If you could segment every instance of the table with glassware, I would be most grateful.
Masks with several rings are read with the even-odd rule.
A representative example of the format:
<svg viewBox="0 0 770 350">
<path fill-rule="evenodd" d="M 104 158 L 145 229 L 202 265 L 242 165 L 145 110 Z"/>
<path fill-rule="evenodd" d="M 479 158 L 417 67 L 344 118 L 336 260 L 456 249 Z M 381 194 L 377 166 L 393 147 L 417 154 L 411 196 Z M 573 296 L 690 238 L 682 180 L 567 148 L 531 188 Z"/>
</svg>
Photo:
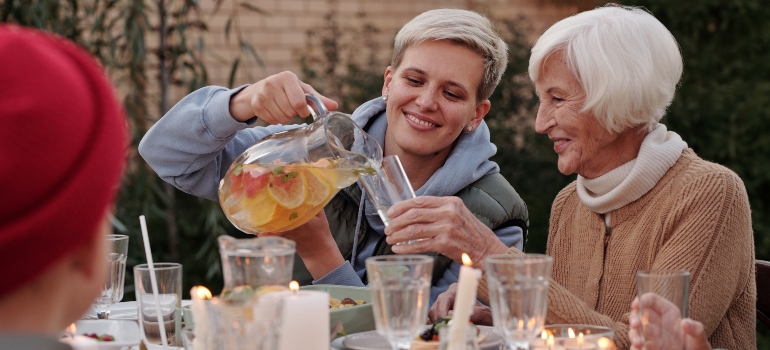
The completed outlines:
<svg viewBox="0 0 770 350">
<path fill-rule="evenodd" d="M 144 218 L 140 217 L 148 262 L 133 268 L 136 301 L 120 302 L 123 296 L 128 237 L 123 235 L 108 236 L 110 276 L 88 314 L 70 328 L 62 339 L 77 350 L 138 348 L 140 343 L 148 349 L 179 348 L 199 350 L 259 349 L 290 350 L 469 349 L 614 349 L 612 328 L 587 325 L 545 325 L 552 258 L 542 254 L 492 255 L 484 260 L 494 327 L 472 325 L 469 321 L 476 301 L 476 292 L 481 273 L 464 253 L 451 317 L 426 326 L 434 258 L 427 255 L 386 255 L 366 258 L 367 287 L 326 285 L 300 286 L 292 280 L 296 242 L 277 236 L 238 239 L 228 236 L 218 237 L 224 282 L 223 292 L 215 296 L 204 286 L 194 286 L 190 292 L 191 300 L 182 300 L 182 265 L 173 263 L 152 263 Z M 368 198 L 372 199 L 384 223 L 388 224 L 387 209 L 396 202 L 416 197 L 397 156 L 382 157 L 380 146 L 344 114 L 328 112 L 314 96 L 309 95 L 315 122 L 309 126 L 267 137 L 248 149 L 232 163 L 219 186 L 219 200 L 225 215 L 241 231 L 257 235 L 266 232 L 279 232 L 298 227 L 316 215 L 339 190 L 360 179 Z M 290 151 L 287 141 L 298 137 L 307 138 L 307 150 L 300 152 Z"/>
</svg>

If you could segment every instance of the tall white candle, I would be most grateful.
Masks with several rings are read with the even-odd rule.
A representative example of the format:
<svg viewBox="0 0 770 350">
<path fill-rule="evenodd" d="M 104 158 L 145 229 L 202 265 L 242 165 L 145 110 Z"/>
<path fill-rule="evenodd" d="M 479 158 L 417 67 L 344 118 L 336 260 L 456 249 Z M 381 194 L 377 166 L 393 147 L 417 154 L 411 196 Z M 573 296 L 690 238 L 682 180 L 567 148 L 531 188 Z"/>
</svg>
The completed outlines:
<svg viewBox="0 0 770 350">
<path fill-rule="evenodd" d="M 481 276 L 481 271 L 472 267 L 472 262 L 466 253 L 462 254 L 463 265 L 461 268 L 457 288 L 457 292 L 453 308 L 452 320 L 450 324 L 448 350 L 459 349 L 465 349 L 465 344 L 467 325 L 470 319 L 471 314 L 476 301 L 476 297 L 478 282 Z"/>
<path fill-rule="evenodd" d="M 194 324 L 193 331 L 195 335 L 193 342 L 193 348 L 197 350 L 206 349 L 209 338 L 208 316 L 206 304 L 212 297 L 211 292 L 206 287 L 200 286 L 196 286 L 192 288 L 190 293 L 192 302 L 191 309 Z"/>
<path fill-rule="evenodd" d="M 280 295 L 283 305 L 283 310 L 280 331 L 279 350 L 294 350 L 298 349 L 309 350 L 328 350 L 330 345 L 329 320 L 329 294 L 321 291 L 297 290 L 293 287 L 291 292 L 279 292 L 270 294 Z"/>
</svg>

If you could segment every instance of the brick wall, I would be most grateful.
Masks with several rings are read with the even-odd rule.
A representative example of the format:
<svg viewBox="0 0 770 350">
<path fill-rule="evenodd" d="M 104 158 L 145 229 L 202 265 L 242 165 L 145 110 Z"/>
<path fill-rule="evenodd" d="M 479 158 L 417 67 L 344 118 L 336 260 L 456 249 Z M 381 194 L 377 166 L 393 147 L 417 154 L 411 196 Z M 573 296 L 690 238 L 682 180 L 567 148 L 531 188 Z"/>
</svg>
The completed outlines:
<svg viewBox="0 0 770 350">
<path fill-rule="evenodd" d="M 578 9 L 574 6 L 554 6 L 543 0 L 297 0 L 242 0 L 238 1 L 224 0 L 217 12 L 213 14 L 215 0 L 200 1 L 209 30 L 204 35 L 204 41 L 207 48 L 203 58 L 209 73 L 209 84 L 227 86 L 232 60 L 242 54 L 234 86 L 257 81 L 272 74 L 287 70 L 300 73 L 299 56 L 309 45 L 306 33 L 319 28 L 324 24 L 326 14 L 334 10 L 341 26 L 360 28 L 363 23 L 371 24 L 380 31 L 374 38 L 382 49 L 380 62 L 388 62 L 391 54 L 392 41 L 401 26 L 420 13 L 434 8 L 458 8 L 475 10 L 486 14 L 492 18 L 514 18 L 520 15 L 525 15 L 533 28 L 531 35 L 533 41 L 546 28 L 556 21 L 573 13 Z M 236 33 L 241 33 L 243 40 L 251 44 L 264 64 L 261 68 L 252 58 L 238 49 Z M 185 90 L 175 88 L 170 96 L 172 104 L 185 95 Z M 262 10 L 262 14 L 237 5 L 242 2 L 247 2 Z M 232 18 L 229 41 L 225 40 L 224 33 L 228 18 Z"/>
</svg>

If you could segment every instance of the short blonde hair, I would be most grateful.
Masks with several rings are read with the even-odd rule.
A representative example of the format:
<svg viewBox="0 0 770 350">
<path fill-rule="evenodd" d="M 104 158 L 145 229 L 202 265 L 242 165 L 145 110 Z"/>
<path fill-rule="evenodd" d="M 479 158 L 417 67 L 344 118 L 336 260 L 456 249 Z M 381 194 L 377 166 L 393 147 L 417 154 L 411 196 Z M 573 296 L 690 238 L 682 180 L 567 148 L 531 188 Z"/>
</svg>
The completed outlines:
<svg viewBox="0 0 770 350">
<path fill-rule="evenodd" d="M 660 121 L 673 99 L 683 68 L 682 57 L 676 40 L 661 22 L 644 9 L 611 4 L 563 19 L 552 26 L 539 38 L 532 49 L 528 70 L 531 80 L 536 81 L 541 68 L 551 54 L 562 51 L 570 70 L 580 83 L 586 94 L 586 101 L 581 112 L 591 111 L 606 130 L 617 133 L 640 125 L 650 130 Z"/>
<path fill-rule="evenodd" d="M 464 46 L 477 53 L 484 59 L 484 73 L 477 92 L 478 103 L 488 99 L 498 84 L 504 72 L 508 59 L 508 47 L 502 38 L 498 35 L 490 21 L 485 17 L 472 11 L 457 9 L 436 9 L 422 13 L 403 26 L 396 36 L 391 64 L 392 68 L 397 68 L 401 62 L 407 49 L 412 46 L 427 40 L 446 40 L 456 44 Z"/>
</svg>

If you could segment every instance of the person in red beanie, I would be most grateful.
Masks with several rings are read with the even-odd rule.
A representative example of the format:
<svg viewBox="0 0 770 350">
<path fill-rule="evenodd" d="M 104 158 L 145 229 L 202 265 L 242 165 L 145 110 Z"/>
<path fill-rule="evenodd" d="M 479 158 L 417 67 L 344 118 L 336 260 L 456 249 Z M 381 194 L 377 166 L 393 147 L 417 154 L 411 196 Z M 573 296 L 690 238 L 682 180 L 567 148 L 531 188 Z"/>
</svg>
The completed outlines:
<svg viewBox="0 0 770 350">
<path fill-rule="evenodd" d="M 0 25 L 0 266 L 3 271 L 0 280 L 0 349 L 59 349 L 63 344 L 55 339 L 67 326 L 82 316 L 99 292 L 107 272 L 105 235 L 112 232 L 109 217 L 124 166 L 127 147 L 126 118 L 103 71 L 89 54 L 71 42 L 39 31 L 8 25 Z"/>
</svg>

